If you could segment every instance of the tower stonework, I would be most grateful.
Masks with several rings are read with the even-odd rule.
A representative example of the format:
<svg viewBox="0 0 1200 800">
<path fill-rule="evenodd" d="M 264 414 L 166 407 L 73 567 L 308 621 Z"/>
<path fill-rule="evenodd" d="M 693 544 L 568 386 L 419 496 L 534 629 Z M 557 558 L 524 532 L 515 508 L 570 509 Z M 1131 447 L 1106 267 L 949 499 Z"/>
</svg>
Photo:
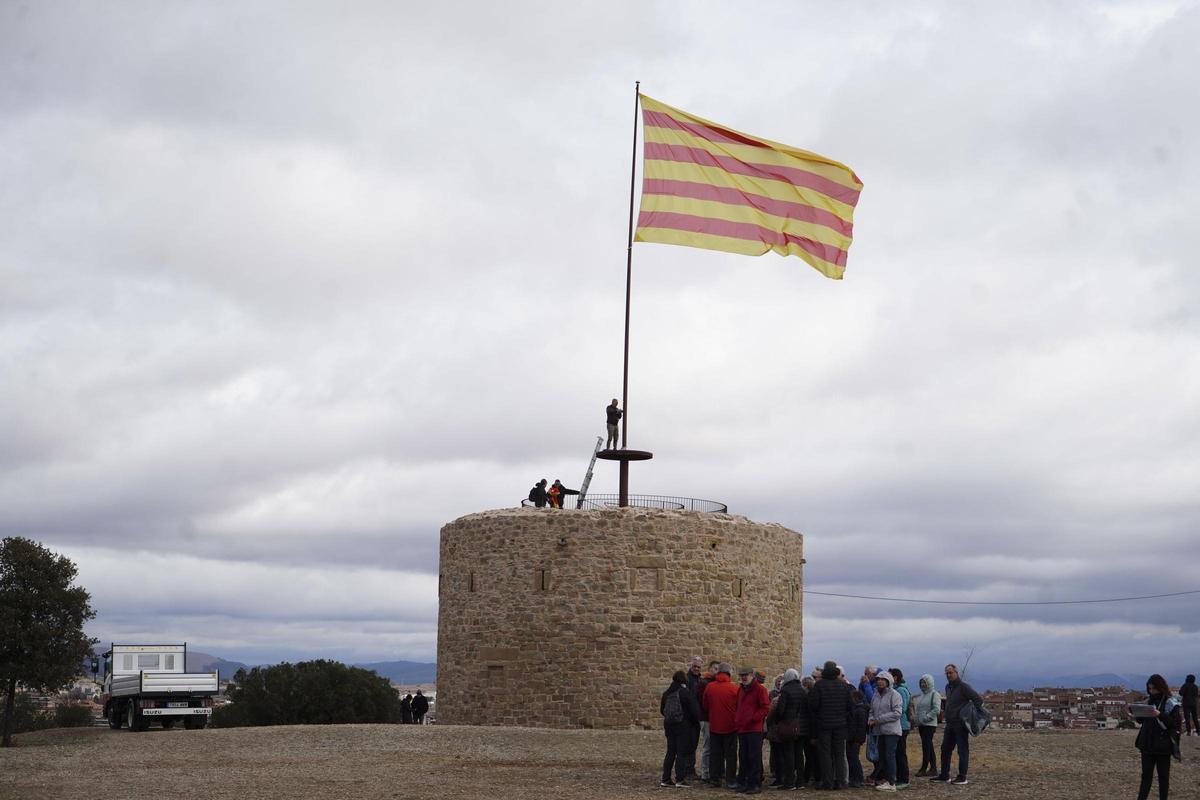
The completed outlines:
<svg viewBox="0 0 1200 800">
<path fill-rule="evenodd" d="M 685 669 L 692 655 L 763 669 L 769 680 L 786 668 L 801 665 L 803 540 L 800 534 L 776 524 L 763 524 L 728 514 L 622 508 L 594 512 L 520 508 L 488 511 L 463 517 L 441 528 L 437 673 L 438 723 L 580 728 L 660 727 L 659 698 L 676 669 Z"/>
</svg>

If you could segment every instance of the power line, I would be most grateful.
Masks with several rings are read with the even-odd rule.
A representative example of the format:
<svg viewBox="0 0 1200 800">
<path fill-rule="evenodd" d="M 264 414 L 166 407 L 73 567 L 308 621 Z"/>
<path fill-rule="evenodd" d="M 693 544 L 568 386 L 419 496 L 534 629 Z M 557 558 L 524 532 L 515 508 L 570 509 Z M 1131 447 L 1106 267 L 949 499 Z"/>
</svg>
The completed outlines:
<svg viewBox="0 0 1200 800">
<path fill-rule="evenodd" d="M 1114 598 L 1078 600 L 1043 601 L 981 601 L 935 600 L 856 595 L 808 590 L 803 590 L 804 594 L 866 600 L 911 603 L 950 605 L 1024 606 L 1042 606 L 1107 603 L 1166 598 L 1197 594 L 1200 594 L 1200 589 L 1172 593 Z"/>
</svg>

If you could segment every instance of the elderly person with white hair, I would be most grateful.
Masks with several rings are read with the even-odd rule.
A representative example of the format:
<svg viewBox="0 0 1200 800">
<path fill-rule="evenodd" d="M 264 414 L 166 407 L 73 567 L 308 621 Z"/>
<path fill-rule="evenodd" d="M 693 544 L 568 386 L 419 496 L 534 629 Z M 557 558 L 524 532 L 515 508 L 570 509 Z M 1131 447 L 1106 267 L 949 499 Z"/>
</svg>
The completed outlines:
<svg viewBox="0 0 1200 800">
<path fill-rule="evenodd" d="M 805 782 L 805 748 L 811 734 L 808 706 L 808 691 L 803 684 L 797 669 L 790 668 L 784 672 L 775 715 L 776 734 L 779 740 L 780 780 L 780 789 L 799 789 Z"/>
</svg>

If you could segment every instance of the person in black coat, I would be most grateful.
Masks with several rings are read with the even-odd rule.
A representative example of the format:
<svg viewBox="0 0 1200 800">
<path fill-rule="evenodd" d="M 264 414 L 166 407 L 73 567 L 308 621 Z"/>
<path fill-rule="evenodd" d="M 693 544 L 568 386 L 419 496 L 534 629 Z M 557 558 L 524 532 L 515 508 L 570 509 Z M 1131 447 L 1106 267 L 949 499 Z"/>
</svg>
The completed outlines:
<svg viewBox="0 0 1200 800">
<path fill-rule="evenodd" d="M 546 490 L 547 480 L 543 478 L 530 489 L 528 499 L 534 503 L 535 507 L 540 508 L 546 507 L 549 501 L 549 496 Z"/>
<path fill-rule="evenodd" d="M 402 699 L 400 704 L 401 712 L 401 724 L 412 724 L 412 696 L 410 692 Z"/>
<path fill-rule="evenodd" d="M 679 670 L 674 673 L 671 685 L 663 693 L 660 700 L 660 713 L 664 718 L 664 732 L 667 742 L 667 748 L 663 763 L 660 786 L 688 786 L 687 779 L 688 768 L 685 756 L 686 749 L 693 740 L 693 731 L 699 727 L 700 710 L 693 693 L 688 690 L 688 680 L 685 671 Z M 677 701 L 681 718 L 675 722 L 668 719 L 668 701 L 669 697 L 673 708 Z M 674 767 L 675 781 L 671 780 L 672 767 Z"/>
<path fill-rule="evenodd" d="M 1198 712 L 1200 705 L 1200 692 L 1198 688 L 1195 675 L 1189 674 L 1180 690 L 1180 697 L 1182 705 L 1187 736 L 1191 736 L 1194 728 L 1196 735 L 1200 735 L 1200 721 L 1198 721 Z"/>
<path fill-rule="evenodd" d="M 1147 800 L 1155 771 L 1157 770 L 1160 800 L 1166 800 L 1169 792 L 1170 761 L 1176 746 L 1180 723 L 1181 707 L 1174 699 L 1164 678 L 1158 674 L 1152 674 L 1147 682 L 1148 704 L 1153 706 L 1148 716 L 1138 718 L 1141 726 L 1134 745 L 1141 751 L 1141 781 L 1137 800 Z"/>
<path fill-rule="evenodd" d="M 820 770 L 819 789 L 845 788 L 848 783 L 846 763 L 841 757 L 845 750 L 847 727 L 852 708 L 850 692 L 854 689 L 839 676 L 839 669 L 835 661 L 826 661 L 821 672 L 821 679 L 816 682 L 809 693 L 808 702 L 816 725 Z"/>
<path fill-rule="evenodd" d="M 781 789 L 799 789 L 805 782 L 805 747 L 811 733 L 810 716 L 808 705 L 808 691 L 803 685 L 796 669 L 787 669 L 784 674 L 775 712 L 775 724 L 779 733 L 780 773 Z"/>
<path fill-rule="evenodd" d="M 423 694 L 422 690 L 418 689 L 416 695 L 412 701 L 412 708 L 413 720 L 415 724 L 423 724 L 424 717 L 428 710 L 428 700 Z"/>
<path fill-rule="evenodd" d="M 869 708 L 866 704 L 864 694 L 859 690 L 855 689 L 851 694 L 853 704 L 847 729 L 846 752 L 847 756 L 849 785 L 852 788 L 861 788 L 864 783 L 864 773 L 859 755 L 868 733 Z"/>
</svg>

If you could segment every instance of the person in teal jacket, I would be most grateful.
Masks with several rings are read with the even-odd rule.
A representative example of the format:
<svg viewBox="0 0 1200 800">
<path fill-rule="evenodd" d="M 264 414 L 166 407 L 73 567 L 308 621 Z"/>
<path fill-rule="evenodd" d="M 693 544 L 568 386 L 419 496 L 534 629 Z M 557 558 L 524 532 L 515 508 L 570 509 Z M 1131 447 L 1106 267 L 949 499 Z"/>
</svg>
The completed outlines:
<svg viewBox="0 0 1200 800">
<path fill-rule="evenodd" d="M 896 763 L 896 785 L 898 789 L 904 788 L 910 783 L 910 770 L 907 755 L 907 738 L 911 729 L 911 721 L 909 715 L 909 710 L 911 702 L 911 693 L 905 682 L 903 674 L 899 668 L 893 667 L 888 670 L 894 679 L 894 690 L 902 696 L 903 710 L 901 718 L 901 738 L 897 746 Z"/>
</svg>

